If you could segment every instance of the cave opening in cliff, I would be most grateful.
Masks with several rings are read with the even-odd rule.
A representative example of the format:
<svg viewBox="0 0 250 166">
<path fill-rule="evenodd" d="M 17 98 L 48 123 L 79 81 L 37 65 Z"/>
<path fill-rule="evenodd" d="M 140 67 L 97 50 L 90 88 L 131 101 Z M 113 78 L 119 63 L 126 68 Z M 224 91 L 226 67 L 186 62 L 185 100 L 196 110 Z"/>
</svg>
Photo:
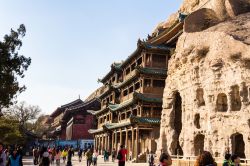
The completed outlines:
<svg viewBox="0 0 250 166">
<path fill-rule="evenodd" d="M 194 144 L 195 156 L 197 156 L 201 154 L 204 150 L 204 142 L 205 136 L 203 134 L 200 134 L 196 135 L 196 136 L 194 140 Z"/>
<path fill-rule="evenodd" d="M 194 120 L 194 124 L 197 129 L 200 129 L 200 114 L 196 113 L 198 114 L 195 114 Z"/>
<path fill-rule="evenodd" d="M 203 95 L 204 97 L 204 92 L 202 88 L 198 88 L 196 91 L 196 99 L 198 102 L 198 107 L 203 106 L 205 105 L 205 101 Z"/>
<path fill-rule="evenodd" d="M 239 133 L 236 133 L 231 136 L 231 137 L 232 153 L 235 154 L 239 155 L 240 158 L 244 158 L 246 157 L 245 154 L 245 144 L 243 139 L 243 135 Z"/>
<path fill-rule="evenodd" d="M 174 114 L 175 112 L 174 123 L 174 128 L 177 134 L 177 143 L 175 149 L 175 155 L 183 155 L 183 151 L 180 145 L 179 138 L 182 128 L 182 99 L 179 92 L 178 91 L 175 95 Z"/>
<path fill-rule="evenodd" d="M 241 100 L 239 90 L 239 86 L 237 85 L 233 86 L 231 88 L 231 105 L 232 111 L 239 111 L 241 108 Z"/>
<path fill-rule="evenodd" d="M 219 112 L 226 112 L 228 109 L 227 97 L 226 94 L 222 93 L 218 94 L 216 105 L 218 113 Z"/>
</svg>

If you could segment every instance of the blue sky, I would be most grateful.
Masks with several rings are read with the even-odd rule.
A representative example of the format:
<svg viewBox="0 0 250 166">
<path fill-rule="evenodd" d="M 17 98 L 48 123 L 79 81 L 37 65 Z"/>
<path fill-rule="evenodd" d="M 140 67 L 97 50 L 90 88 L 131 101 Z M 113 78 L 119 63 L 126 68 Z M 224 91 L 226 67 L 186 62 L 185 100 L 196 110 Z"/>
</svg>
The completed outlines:
<svg viewBox="0 0 250 166">
<path fill-rule="evenodd" d="M 20 81 L 27 86 L 27 90 L 18 97 L 18 101 L 25 101 L 29 104 L 40 106 L 43 112 L 49 114 L 59 106 L 77 99 L 80 95 L 83 100 L 92 92 L 102 85 L 97 83 L 97 79 L 103 77 L 110 69 L 110 65 L 115 61 L 120 61 L 126 59 L 135 49 L 138 38 L 144 39 L 154 28 L 160 22 L 166 20 L 171 13 L 176 12 L 181 4 L 182 0 L 177 0 L 173 1 L 167 0 L 128 0 L 124 1 L 110 0 L 105 1 L 101 0 L 76 0 L 72 1 L 64 0 L 45 0 L 41 1 L 29 0 L 22 1 L 12 0 L 0 0 L 0 36 L 2 41 L 3 35 L 9 33 L 11 28 L 17 29 L 20 24 L 25 24 L 27 31 L 25 38 L 23 40 L 23 46 L 20 52 L 24 55 L 32 58 L 32 63 L 27 72 L 25 78 Z"/>
</svg>

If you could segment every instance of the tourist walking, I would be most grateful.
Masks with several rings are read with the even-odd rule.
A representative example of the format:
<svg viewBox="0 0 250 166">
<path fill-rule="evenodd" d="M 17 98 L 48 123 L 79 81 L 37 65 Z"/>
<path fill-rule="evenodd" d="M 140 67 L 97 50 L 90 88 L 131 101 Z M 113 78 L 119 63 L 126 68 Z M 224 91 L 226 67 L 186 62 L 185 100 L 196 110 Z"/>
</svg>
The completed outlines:
<svg viewBox="0 0 250 166">
<path fill-rule="evenodd" d="M 39 156 L 39 149 L 38 148 L 34 148 L 33 151 L 33 161 L 34 165 L 36 165 L 40 162 L 38 162 Z"/>
<path fill-rule="evenodd" d="M 114 148 L 111 153 L 112 157 L 112 162 L 115 162 L 116 154 L 116 150 Z"/>
<path fill-rule="evenodd" d="M 71 159 L 72 161 L 72 157 L 74 152 L 72 146 L 70 149 L 69 147 L 67 158 L 67 166 L 71 166 L 72 164 Z"/>
<path fill-rule="evenodd" d="M 82 155 L 83 151 L 80 147 L 78 153 L 79 162 L 81 162 L 82 158 Z"/>
<path fill-rule="evenodd" d="M 154 158 L 155 156 L 152 150 L 148 155 L 148 160 L 149 166 L 154 166 Z"/>
<path fill-rule="evenodd" d="M 43 147 L 42 152 L 42 159 L 41 157 L 40 161 L 41 159 L 40 166 L 49 166 L 50 164 L 49 153 L 46 147 Z"/>
<path fill-rule="evenodd" d="M 3 143 L 0 143 L 0 166 L 6 166 L 6 153 L 4 151 L 3 147 Z"/>
<path fill-rule="evenodd" d="M 63 151 L 62 150 L 63 163 L 65 163 L 67 155 L 68 155 L 67 149 L 65 147 Z"/>
<path fill-rule="evenodd" d="M 127 148 L 126 150 L 122 144 L 120 147 L 120 151 L 119 149 L 117 156 L 118 162 L 118 166 L 125 166 L 126 157 L 127 153 Z"/>
<path fill-rule="evenodd" d="M 160 156 L 159 160 L 160 162 L 158 166 L 168 166 L 172 165 L 172 161 L 171 157 L 167 154 L 166 153 L 162 153 Z"/>
<path fill-rule="evenodd" d="M 195 165 L 193 166 L 215 166 L 217 165 L 214 160 L 210 152 L 206 151 L 203 152 L 198 156 L 195 162 Z"/>
<path fill-rule="evenodd" d="M 104 150 L 104 162 L 107 162 L 109 157 L 109 154 L 107 150 Z"/>
<path fill-rule="evenodd" d="M 90 166 L 92 162 L 92 151 L 89 149 L 88 149 L 85 155 L 86 155 L 86 158 L 87 166 Z"/>
<path fill-rule="evenodd" d="M 232 162 L 230 166 L 240 166 L 240 158 L 237 154 L 233 154 L 231 157 Z"/>
<path fill-rule="evenodd" d="M 9 157 L 8 161 L 6 166 L 23 166 L 22 159 L 21 155 L 19 154 L 17 149 L 14 149 Z"/>
<path fill-rule="evenodd" d="M 92 160 L 93 166 L 97 166 L 97 162 L 98 156 L 99 155 L 97 149 L 94 153 L 93 151 Z"/>
<path fill-rule="evenodd" d="M 56 151 L 55 159 L 56 161 L 56 166 L 60 166 L 60 162 L 61 152 L 59 148 L 57 148 Z"/>
<path fill-rule="evenodd" d="M 225 154 L 225 158 L 223 162 L 223 166 L 231 166 L 232 163 L 231 158 L 231 154 Z"/>
</svg>

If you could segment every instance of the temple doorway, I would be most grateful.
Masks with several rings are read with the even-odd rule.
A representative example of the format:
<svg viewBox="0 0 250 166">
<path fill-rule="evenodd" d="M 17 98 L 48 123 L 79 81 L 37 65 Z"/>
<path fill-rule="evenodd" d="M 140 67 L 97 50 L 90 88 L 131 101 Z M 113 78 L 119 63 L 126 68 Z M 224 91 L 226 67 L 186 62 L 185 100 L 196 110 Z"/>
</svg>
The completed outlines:
<svg viewBox="0 0 250 166">
<path fill-rule="evenodd" d="M 244 158 L 246 157 L 245 154 L 245 144 L 243 139 L 243 135 L 239 133 L 236 133 L 232 135 L 231 138 L 232 152 L 233 154 L 237 154 L 240 158 Z"/>
<path fill-rule="evenodd" d="M 195 156 L 197 156 L 201 154 L 204 150 L 204 142 L 205 136 L 203 134 L 199 134 L 195 136 L 194 140 L 194 144 Z"/>
</svg>

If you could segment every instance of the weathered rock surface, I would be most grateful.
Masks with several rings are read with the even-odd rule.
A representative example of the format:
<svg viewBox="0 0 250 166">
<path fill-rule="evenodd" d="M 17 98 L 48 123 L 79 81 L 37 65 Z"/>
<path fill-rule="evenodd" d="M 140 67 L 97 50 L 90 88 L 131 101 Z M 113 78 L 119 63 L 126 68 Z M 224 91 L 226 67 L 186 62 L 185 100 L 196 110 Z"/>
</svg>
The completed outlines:
<svg viewBox="0 0 250 166">
<path fill-rule="evenodd" d="M 168 75 L 164 92 L 160 137 L 158 147 L 159 152 L 162 149 L 171 154 L 182 153 L 186 156 L 191 156 L 199 154 L 203 149 L 211 151 L 214 156 L 223 156 L 227 149 L 242 156 L 250 157 L 250 65 L 250 13 L 246 13 L 232 18 L 207 29 L 192 33 L 184 32 L 178 41 L 176 51 L 169 61 Z M 185 1 L 190 4 L 188 7 L 184 5 L 181 10 L 191 11 L 206 1 L 192 0 Z M 216 5 L 212 3 L 223 2 L 218 0 L 211 0 L 211 5 Z M 214 13 L 221 13 L 217 11 Z"/>
</svg>

